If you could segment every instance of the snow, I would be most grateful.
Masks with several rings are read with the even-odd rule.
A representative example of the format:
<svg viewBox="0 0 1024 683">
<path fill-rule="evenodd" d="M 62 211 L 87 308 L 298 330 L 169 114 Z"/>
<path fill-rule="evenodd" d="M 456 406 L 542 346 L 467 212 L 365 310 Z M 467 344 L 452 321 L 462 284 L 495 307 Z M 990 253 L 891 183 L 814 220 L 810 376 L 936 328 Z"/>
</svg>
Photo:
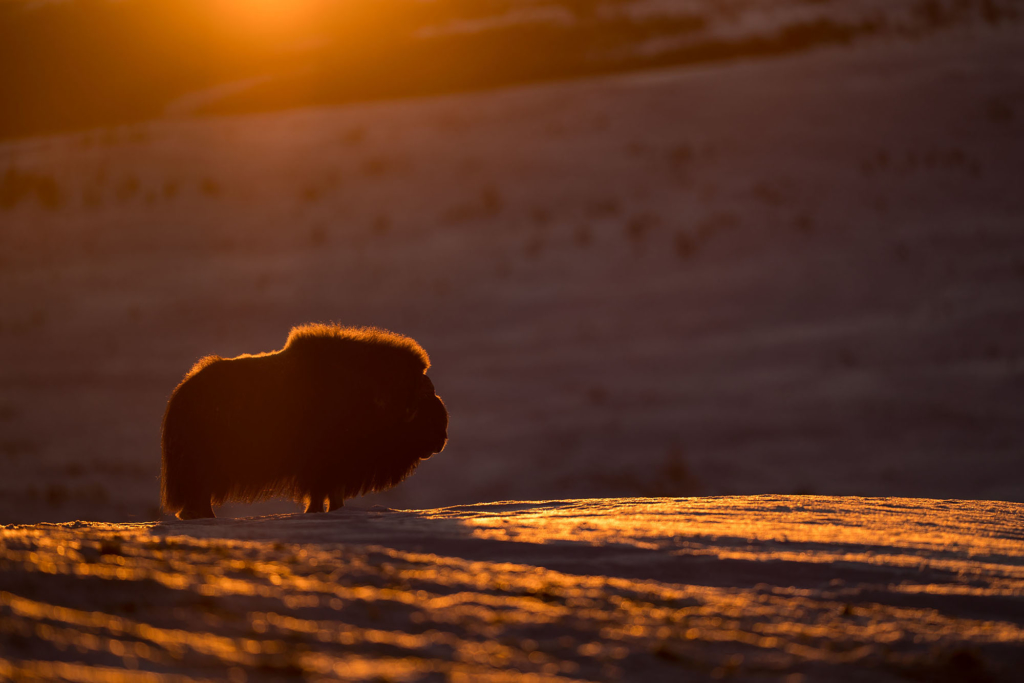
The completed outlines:
<svg viewBox="0 0 1024 683">
<path fill-rule="evenodd" d="M 1024 653 L 1024 535 L 1021 504 L 987 501 L 763 495 L 759 496 L 511 501 L 423 510 L 350 509 L 324 514 L 145 524 L 68 523 L 2 527 L 0 535 L 0 675 L 81 680 L 140 680 L 143 671 L 173 680 L 280 680 L 285 678 L 364 680 L 578 680 L 677 681 L 727 677 L 741 681 L 1014 680 Z"/>
</svg>

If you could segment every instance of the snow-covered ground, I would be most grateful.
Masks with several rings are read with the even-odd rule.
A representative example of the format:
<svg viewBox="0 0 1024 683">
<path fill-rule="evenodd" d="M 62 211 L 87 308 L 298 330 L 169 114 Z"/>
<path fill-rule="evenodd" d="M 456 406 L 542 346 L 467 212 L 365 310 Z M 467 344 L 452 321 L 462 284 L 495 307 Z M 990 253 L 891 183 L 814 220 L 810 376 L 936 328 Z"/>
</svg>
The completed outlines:
<svg viewBox="0 0 1024 683">
<path fill-rule="evenodd" d="M 699 498 L 638 498 L 478 504 L 427 510 L 345 510 L 327 514 L 148 524 L 74 523 L 0 527 L 0 676 L 20 680 L 131 681 L 242 680 L 489 681 L 676 681 L 721 679 L 744 681 L 1016 681 L 1024 660 L 1024 505 L 1003 502 L 802 496 L 740 496 Z"/>
<path fill-rule="evenodd" d="M 293 324 L 317 320 L 386 326 L 418 339 L 433 357 L 432 377 L 452 416 L 449 447 L 393 492 L 366 501 L 396 507 L 421 507 L 517 498 L 780 493 L 853 494 L 1024 500 L 1024 191 L 1024 33 L 1018 24 L 956 28 L 916 38 L 885 36 L 784 57 L 637 73 L 452 96 L 237 116 L 165 119 L 135 126 L 0 144 L 0 173 L 20 195 L 0 212 L 0 522 L 156 519 L 160 418 L 172 389 L 197 357 L 279 349 Z"/>
</svg>

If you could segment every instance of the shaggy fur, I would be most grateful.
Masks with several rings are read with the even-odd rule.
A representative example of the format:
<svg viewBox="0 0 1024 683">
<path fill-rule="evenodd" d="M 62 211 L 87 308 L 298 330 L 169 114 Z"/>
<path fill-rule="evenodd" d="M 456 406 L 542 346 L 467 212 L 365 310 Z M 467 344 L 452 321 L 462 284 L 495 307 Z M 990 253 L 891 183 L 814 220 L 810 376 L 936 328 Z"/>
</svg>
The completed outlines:
<svg viewBox="0 0 1024 683">
<path fill-rule="evenodd" d="M 211 355 L 197 362 L 173 392 L 164 415 L 162 430 L 162 503 L 165 510 L 183 519 L 214 516 L 212 507 L 230 500 L 248 502 L 282 496 L 305 502 L 308 513 L 339 507 L 345 498 L 392 487 L 409 475 L 421 460 L 443 449 L 447 439 L 448 412 L 425 373 L 430 365 L 426 352 L 412 339 L 380 329 L 316 324 L 293 328 L 284 347 L 278 351 L 226 359 Z"/>
</svg>

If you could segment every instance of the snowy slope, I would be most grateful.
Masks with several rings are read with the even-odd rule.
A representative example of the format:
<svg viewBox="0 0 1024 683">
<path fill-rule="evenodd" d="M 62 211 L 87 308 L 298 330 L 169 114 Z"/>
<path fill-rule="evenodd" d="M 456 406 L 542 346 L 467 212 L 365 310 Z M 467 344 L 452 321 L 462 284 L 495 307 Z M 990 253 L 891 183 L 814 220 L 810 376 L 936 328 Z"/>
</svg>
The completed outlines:
<svg viewBox="0 0 1024 683">
<path fill-rule="evenodd" d="M 17 679 L 142 680 L 142 672 L 182 675 L 172 680 L 451 680 L 572 680 L 677 681 L 727 677 L 741 681 L 1015 681 L 1024 657 L 1024 508 L 1019 504 L 980 501 L 794 496 L 647 498 L 492 503 L 425 510 L 345 510 L 334 513 L 160 524 L 75 523 L 0 527 L 0 674 Z"/>
</svg>

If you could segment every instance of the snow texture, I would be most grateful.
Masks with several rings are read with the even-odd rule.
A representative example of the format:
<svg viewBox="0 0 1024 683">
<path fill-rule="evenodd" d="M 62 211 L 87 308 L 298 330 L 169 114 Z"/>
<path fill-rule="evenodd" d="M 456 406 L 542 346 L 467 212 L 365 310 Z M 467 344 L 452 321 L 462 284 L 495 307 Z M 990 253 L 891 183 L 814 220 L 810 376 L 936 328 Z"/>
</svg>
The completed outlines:
<svg viewBox="0 0 1024 683">
<path fill-rule="evenodd" d="M 423 510 L 346 510 L 324 514 L 149 524 L 66 523 L 0 527 L 0 675 L 20 680 L 281 680 L 680 681 L 727 677 L 739 681 L 1012 681 L 1024 662 L 1024 505 L 1004 502 L 803 496 L 744 496 L 503 502 Z"/>
</svg>

